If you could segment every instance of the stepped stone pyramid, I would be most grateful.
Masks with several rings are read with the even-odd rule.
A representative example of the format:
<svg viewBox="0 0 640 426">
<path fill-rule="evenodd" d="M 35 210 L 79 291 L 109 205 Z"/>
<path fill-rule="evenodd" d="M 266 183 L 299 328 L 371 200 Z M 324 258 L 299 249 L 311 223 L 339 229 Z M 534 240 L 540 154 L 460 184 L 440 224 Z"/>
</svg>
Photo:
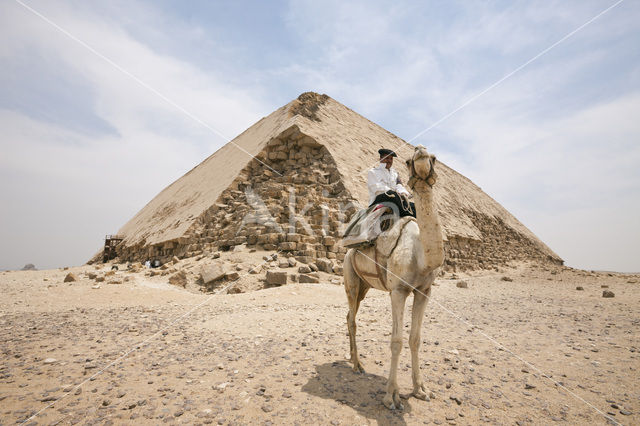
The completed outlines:
<svg viewBox="0 0 640 426">
<path fill-rule="evenodd" d="M 338 269 L 347 250 L 339 244 L 341 233 L 353 212 L 369 203 L 365 172 L 378 163 L 378 148 L 392 148 L 399 156 L 394 166 L 405 183 L 409 178 L 404 162 L 413 152 L 414 147 L 326 95 L 307 92 L 259 121 L 162 191 L 117 232 L 124 238 L 117 248 L 119 261 L 168 260 L 174 256 L 189 257 L 242 246 L 281 251 L 305 263 L 328 257 Z M 512 215 L 467 178 L 440 162 L 437 166 L 438 181 L 435 187 L 435 196 L 443 228 L 446 254 L 445 270 L 487 269 L 520 260 L 561 264 L 562 260 Z M 100 260 L 101 252 L 93 260 Z"/>
</svg>

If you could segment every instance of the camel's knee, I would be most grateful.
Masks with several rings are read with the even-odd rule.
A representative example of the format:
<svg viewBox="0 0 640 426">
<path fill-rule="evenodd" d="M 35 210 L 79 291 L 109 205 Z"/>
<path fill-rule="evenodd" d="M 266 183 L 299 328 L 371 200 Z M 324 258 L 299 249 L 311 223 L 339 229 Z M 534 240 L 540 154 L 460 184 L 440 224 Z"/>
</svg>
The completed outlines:
<svg viewBox="0 0 640 426">
<path fill-rule="evenodd" d="M 390 345 L 392 353 L 396 354 L 401 352 L 402 348 L 402 338 L 393 338 L 391 339 L 391 343 Z"/>
</svg>

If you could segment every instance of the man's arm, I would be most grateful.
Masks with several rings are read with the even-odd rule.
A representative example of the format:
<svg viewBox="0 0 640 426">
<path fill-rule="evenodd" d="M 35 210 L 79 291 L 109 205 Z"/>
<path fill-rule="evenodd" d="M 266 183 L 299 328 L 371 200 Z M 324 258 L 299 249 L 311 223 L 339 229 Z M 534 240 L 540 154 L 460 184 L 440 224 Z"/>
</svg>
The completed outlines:
<svg viewBox="0 0 640 426">
<path fill-rule="evenodd" d="M 403 194 L 409 196 L 411 195 L 404 187 L 399 176 L 399 174 L 396 180 L 396 186 L 395 191 L 399 194 Z"/>
</svg>

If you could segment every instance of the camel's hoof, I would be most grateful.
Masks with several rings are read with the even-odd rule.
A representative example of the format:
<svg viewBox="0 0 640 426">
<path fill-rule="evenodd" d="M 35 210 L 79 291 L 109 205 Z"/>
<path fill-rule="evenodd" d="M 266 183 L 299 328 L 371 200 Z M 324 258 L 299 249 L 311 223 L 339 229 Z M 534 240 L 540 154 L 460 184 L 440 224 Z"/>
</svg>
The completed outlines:
<svg viewBox="0 0 640 426">
<path fill-rule="evenodd" d="M 359 363 L 354 364 L 353 369 L 353 371 L 357 374 L 365 374 L 365 370 L 362 365 L 362 364 L 358 362 Z"/>
<path fill-rule="evenodd" d="M 385 407 L 391 410 L 403 410 L 404 408 L 403 404 L 400 401 L 399 395 L 398 391 L 396 391 L 391 394 L 387 393 L 383 399 L 383 403 Z"/>
<path fill-rule="evenodd" d="M 418 390 L 413 392 L 413 396 L 418 399 L 426 401 L 430 400 L 426 392 L 422 389 L 418 389 Z"/>
<path fill-rule="evenodd" d="M 427 391 L 423 383 L 419 385 L 415 386 L 413 392 L 413 396 L 418 399 L 427 401 L 430 399 L 427 393 Z"/>
</svg>

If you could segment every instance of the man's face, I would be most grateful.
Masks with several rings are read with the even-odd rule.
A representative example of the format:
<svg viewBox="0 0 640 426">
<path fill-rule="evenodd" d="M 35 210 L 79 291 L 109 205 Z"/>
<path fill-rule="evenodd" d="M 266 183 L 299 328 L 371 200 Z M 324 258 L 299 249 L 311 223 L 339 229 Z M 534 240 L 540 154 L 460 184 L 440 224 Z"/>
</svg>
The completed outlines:
<svg viewBox="0 0 640 426">
<path fill-rule="evenodd" d="M 393 163 L 393 156 L 389 155 L 385 156 L 381 156 L 380 161 L 381 163 L 385 164 L 387 169 L 391 168 L 391 167 Z"/>
</svg>

